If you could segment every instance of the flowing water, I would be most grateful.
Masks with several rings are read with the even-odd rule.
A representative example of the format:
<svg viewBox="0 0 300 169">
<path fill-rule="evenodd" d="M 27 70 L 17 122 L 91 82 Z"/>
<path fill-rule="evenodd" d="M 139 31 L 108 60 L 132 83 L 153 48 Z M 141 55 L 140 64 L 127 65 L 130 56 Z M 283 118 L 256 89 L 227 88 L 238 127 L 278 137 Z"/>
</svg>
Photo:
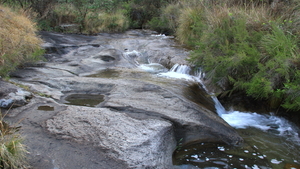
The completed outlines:
<svg viewBox="0 0 300 169">
<path fill-rule="evenodd" d="M 186 147 L 181 147 L 177 149 L 174 154 L 174 164 L 183 169 L 192 168 L 203 168 L 207 169 L 216 168 L 247 168 L 258 169 L 275 168 L 296 169 L 300 168 L 300 149 L 299 128 L 285 119 L 271 115 L 262 115 L 257 113 L 233 111 L 226 111 L 215 96 L 211 95 L 215 103 L 215 108 L 218 114 L 228 123 L 233 127 L 236 128 L 240 135 L 244 138 L 245 142 L 242 147 L 230 147 L 230 146 L 218 143 L 202 143 Z M 204 74 L 199 73 L 198 77 L 189 75 L 192 69 L 185 65 L 175 65 L 169 72 L 159 74 L 162 76 L 177 78 L 182 78 L 196 81 L 202 84 L 201 77 Z"/>
</svg>

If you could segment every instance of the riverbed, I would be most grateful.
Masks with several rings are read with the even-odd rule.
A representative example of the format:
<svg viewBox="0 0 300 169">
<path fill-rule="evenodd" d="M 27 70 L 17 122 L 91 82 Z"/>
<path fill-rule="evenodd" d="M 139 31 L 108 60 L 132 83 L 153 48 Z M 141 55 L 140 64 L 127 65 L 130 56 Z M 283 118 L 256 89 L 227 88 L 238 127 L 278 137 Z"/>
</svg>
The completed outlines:
<svg viewBox="0 0 300 169">
<path fill-rule="evenodd" d="M 186 62 L 189 52 L 177 43 L 173 37 L 158 34 L 152 31 L 144 30 L 131 30 L 121 34 L 100 34 L 96 36 L 90 36 L 42 32 L 41 35 L 45 42 L 43 46 L 46 50 L 45 61 L 19 69 L 11 75 L 11 81 L 27 87 L 34 96 L 27 105 L 13 110 L 8 115 L 7 120 L 14 122 L 21 121 L 22 131 L 27 138 L 26 143 L 31 153 L 31 166 L 42 168 L 148 168 L 247 168 L 299 168 L 300 162 L 298 128 L 286 120 L 272 115 L 260 115 L 259 112 L 254 113 L 225 110 L 214 95 L 208 92 L 202 81 L 205 75 L 201 72 L 199 68 L 195 69 Z"/>
</svg>

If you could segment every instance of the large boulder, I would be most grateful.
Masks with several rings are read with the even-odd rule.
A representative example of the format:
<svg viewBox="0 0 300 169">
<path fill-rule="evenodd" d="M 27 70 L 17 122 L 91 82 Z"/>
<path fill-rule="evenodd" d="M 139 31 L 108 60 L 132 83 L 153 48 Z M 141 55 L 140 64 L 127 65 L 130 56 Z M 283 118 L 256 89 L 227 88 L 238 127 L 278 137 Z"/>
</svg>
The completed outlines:
<svg viewBox="0 0 300 169">
<path fill-rule="evenodd" d="M 89 144 L 95 147 L 103 147 L 108 150 L 106 155 L 125 161 L 129 167 L 136 168 L 144 168 L 148 167 L 153 168 L 172 168 L 172 159 L 171 157 L 176 145 L 172 123 L 162 119 L 152 119 L 150 118 L 141 120 L 130 117 L 125 113 L 103 108 L 93 108 L 73 106 L 69 106 L 66 110 L 61 112 L 52 118 L 46 121 L 46 126 L 48 131 L 64 139 L 71 139 L 77 142 Z"/>
</svg>

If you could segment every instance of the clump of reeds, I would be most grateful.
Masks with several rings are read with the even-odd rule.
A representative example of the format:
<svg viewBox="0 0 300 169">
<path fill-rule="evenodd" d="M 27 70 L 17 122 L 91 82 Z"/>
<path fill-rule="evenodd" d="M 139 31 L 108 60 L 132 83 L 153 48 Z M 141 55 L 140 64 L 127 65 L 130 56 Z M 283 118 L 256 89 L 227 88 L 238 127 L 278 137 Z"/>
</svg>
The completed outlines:
<svg viewBox="0 0 300 169">
<path fill-rule="evenodd" d="M 0 168 L 5 169 L 15 169 L 26 168 L 27 164 L 26 157 L 27 151 L 24 144 L 23 143 L 23 139 L 19 133 L 18 132 L 18 128 L 9 126 L 8 124 L 4 122 L 2 115 L 1 114 L 0 123 Z"/>
</svg>

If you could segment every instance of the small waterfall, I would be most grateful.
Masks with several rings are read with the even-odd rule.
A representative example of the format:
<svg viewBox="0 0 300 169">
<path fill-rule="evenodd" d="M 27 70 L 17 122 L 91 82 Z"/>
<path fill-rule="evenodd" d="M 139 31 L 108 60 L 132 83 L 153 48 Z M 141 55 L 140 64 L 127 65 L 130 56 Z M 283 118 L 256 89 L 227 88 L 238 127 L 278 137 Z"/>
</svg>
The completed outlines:
<svg viewBox="0 0 300 169">
<path fill-rule="evenodd" d="M 190 80 L 194 81 L 196 80 L 195 78 L 197 77 L 190 75 L 191 71 L 191 68 L 189 66 L 185 65 L 175 64 L 168 72 L 162 73 L 157 74 L 160 76 L 174 78 Z"/>
<path fill-rule="evenodd" d="M 175 73 L 190 75 L 191 69 L 189 66 L 185 65 L 175 64 L 170 70 L 170 72 L 177 72 Z"/>
<path fill-rule="evenodd" d="M 236 128 L 242 128 L 253 127 L 265 131 L 270 131 L 277 134 L 277 135 L 292 136 L 297 140 L 299 140 L 298 131 L 297 127 L 294 126 L 284 119 L 273 115 L 263 115 L 255 113 L 247 112 L 231 111 L 227 111 L 219 101 L 217 97 L 213 93 L 209 93 L 209 92 L 203 82 L 205 76 L 205 72 L 204 74 L 201 69 L 199 69 L 193 72 L 189 66 L 185 65 L 175 64 L 170 70 L 170 71 L 165 73 L 161 73 L 158 75 L 174 78 L 183 78 L 187 80 L 191 80 L 200 83 L 207 93 L 211 94 L 211 97 L 215 104 L 215 108 L 219 116 L 223 118 L 227 123 Z"/>
</svg>

